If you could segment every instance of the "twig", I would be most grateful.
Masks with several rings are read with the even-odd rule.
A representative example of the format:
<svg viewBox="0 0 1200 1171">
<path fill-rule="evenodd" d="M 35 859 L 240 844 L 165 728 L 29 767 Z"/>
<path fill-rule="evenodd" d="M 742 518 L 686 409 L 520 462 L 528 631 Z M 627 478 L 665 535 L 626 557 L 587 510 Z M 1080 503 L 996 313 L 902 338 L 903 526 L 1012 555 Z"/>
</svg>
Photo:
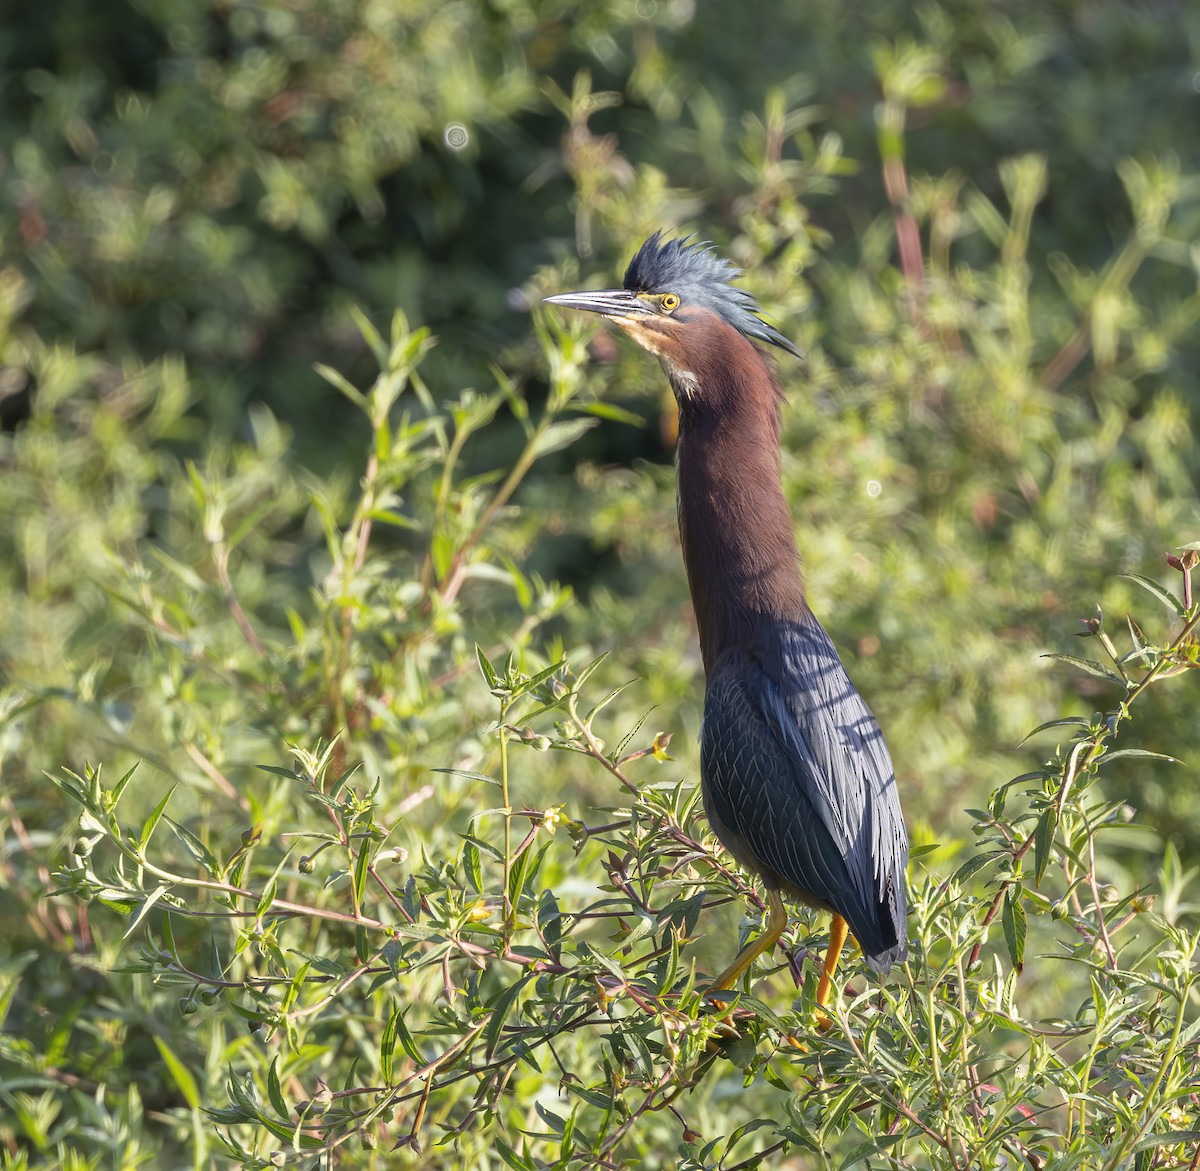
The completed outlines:
<svg viewBox="0 0 1200 1171">
<path fill-rule="evenodd" d="M 1087 878 L 1093 898 L 1099 930 L 1100 937 L 1103 942 L 1107 960 L 1110 967 L 1115 970 L 1117 966 L 1117 961 L 1108 931 L 1096 877 L 1095 844 L 1095 833 L 1091 832 L 1090 827 L 1087 835 L 1088 857 L 1089 864 Z"/>
</svg>

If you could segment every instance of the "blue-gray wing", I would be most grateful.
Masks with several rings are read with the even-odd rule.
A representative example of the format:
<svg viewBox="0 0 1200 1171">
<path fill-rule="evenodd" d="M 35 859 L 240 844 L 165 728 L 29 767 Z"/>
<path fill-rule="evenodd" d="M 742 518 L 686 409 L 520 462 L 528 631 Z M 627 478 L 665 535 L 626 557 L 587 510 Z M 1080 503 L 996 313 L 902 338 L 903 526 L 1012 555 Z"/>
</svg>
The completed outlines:
<svg viewBox="0 0 1200 1171">
<path fill-rule="evenodd" d="M 876 720 L 851 683 L 825 631 L 808 615 L 801 623 L 774 623 L 756 642 L 761 649 L 730 652 L 715 664 L 707 689 L 702 740 L 702 775 L 706 808 L 716 833 L 737 858 L 797 895 L 842 914 L 874 968 L 883 969 L 906 955 L 906 901 L 904 877 L 908 848 L 892 765 Z"/>
</svg>

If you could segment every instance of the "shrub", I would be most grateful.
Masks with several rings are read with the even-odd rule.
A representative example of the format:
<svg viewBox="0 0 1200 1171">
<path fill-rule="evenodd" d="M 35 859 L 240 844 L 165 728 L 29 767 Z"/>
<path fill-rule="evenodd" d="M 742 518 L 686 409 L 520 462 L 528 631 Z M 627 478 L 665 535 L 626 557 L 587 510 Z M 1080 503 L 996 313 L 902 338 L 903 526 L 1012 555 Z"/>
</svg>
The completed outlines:
<svg viewBox="0 0 1200 1171">
<path fill-rule="evenodd" d="M 112 562 L 98 585 L 121 604 L 132 654 L 109 669 L 137 670 L 205 788 L 161 784 L 155 762 L 108 782 L 100 765 L 59 772 L 54 784 L 79 825 L 54 885 L 75 900 L 78 931 L 115 910 L 140 942 L 135 955 L 98 927 L 97 975 L 123 990 L 119 1007 L 100 998 L 35 1045 L 9 1044 L 8 1062 L 54 1084 L 54 1055 L 77 1030 L 109 1036 L 87 1080 L 126 1077 L 151 1045 L 172 1084 L 152 1106 L 168 1141 L 260 1168 L 321 1156 L 351 1166 L 395 1145 L 415 1164 L 751 1166 L 777 1152 L 808 1149 L 822 1166 L 1116 1166 L 1186 1163 L 1194 1140 L 1196 932 L 1186 926 L 1192 877 L 1169 852 L 1161 864 L 1159 903 L 1118 861 L 1141 844 L 1127 808 L 1096 783 L 1108 765 L 1146 754 L 1120 739 L 1147 690 L 1198 665 L 1192 547 L 1175 559 L 1179 596 L 1149 578 L 1138 583 L 1170 608 L 1176 629 L 1150 636 L 1132 620 L 1121 637 L 1096 616 L 1085 626 L 1099 657 L 1059 656 L 1121 693 L 1110 709 L 1043 725 L 1060 742 L 1040 767 L 1003 784 L 974 816 L 977 845 L 919 843 L 912 869 L 912 957 L 882 984 L 848 965 L 831 1027 L 818 1029 L 812 1004 L 822 923 L 802 911 L 768 971 L 728 1000 L 705 997 L 705 970 L 734 940 L 698 945 L 722 903 L 743 909 L 741 935 L 756 928 L 762 901 L 699 821 L 698 791 L 670 766 L 670 731 L 629 715 L 625 687 L 604 684 L 604 660 L 533 652 L 533 632 L 568 599 L 503 562 L 503 506 L 532 460 L 577 437 L 590 417 L 577 340 L 546 338 L 553 394 L 536 422 L 519 406 L 528 456 L 503 476 L 455 478 L 454 467 L 471 432 L 513 399 L 511 384 L 438 412 L 414 370 L 429 339 L 397 318 L 388 343 L 363 324 L 383 371 L 368 394 L 325 373 L 370 419 L 374 438 L 358 492 L 346 500 L 310 486 L 326 553 L 315 592 L 285 600 L 261 581 L 263 559 L 238 555 L 244 539 L 296 496 L 250 468 L 274 447 L 228 453 L 237 487 L 212 468 L 179 467 L 173 540 L 191 561 Z M 56 1091 L 32 1098 L 9 1082 L 24 1139 L 78 1153 L 89 1114 L 124 1161 L 144 1150 L 135 1107 L 69 1089 L 72 1121 L 55 1127 Z M 232 779 L 199 745 L 265 743 L 273 727 L 294 740 L 289 759 Z M 462 672 L 462 628 L 509 618 L 509 649 L 474 649 L 477 674 Z M 375 525 L 407 532 L 418 523 L 434 537 L 384 566 L 371 555 Z M 28 911 L 64 939 L 66 916 L 31 906 Z M 410 762 L 441 750 L 432 778 Z M 548 801 L 547 777 L 577 780 Z M 392 409 L 411 385 L 410 410 Z"/>
<path fill-rule="evenodd" d="M 1193 70 L 1175 10 L 954 5 L 774 6 L 750 33 L 737 6 L 438 5 L 265 7 L 234 3 L 81 10 L 70 23 L 39 9 L 0 47 L 7 118 L 0 127 L 0 816 L 0 1101 L 5 1166 L 391 1165 L 750 1165 L 784 1158 L 799 1166 L 1187 1166 L 1195 1161 L 1195 799 L 1194 605 L 1190 548 L 1196 514 L 1196 144 L 1181 128 Z M 913 959 L 880 985 L 848 961 L 834 1024 L 814 1032 L 810 980 L 824 922 L 801 912 L 780 951 L 731 1006 L 703 997 L 704 979 L 758 923 L 757 893 L 707 837 L 693 790 L 701 687 L 673 524 L 669 405 L 645 360 L 586 325 L 512 312 L 561 287 L 611 282 L 650 229 L 702 223 L 808 360 L 788 367 L 784 473 L 813 600 L 887 731 L 913 831 Z M 1063 656 L 1081 613 L 1090 650 Z M 347 59 L 379 84 L 345 87 Z"/>
</svg>

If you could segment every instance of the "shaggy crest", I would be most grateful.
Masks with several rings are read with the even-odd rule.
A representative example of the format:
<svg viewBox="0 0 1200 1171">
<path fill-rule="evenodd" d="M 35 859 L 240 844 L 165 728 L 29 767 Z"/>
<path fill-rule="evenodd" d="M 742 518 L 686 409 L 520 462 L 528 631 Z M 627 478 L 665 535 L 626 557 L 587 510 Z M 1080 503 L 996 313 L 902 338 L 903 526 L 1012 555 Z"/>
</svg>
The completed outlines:
<svg viewBox="0 0 1200 1171">
<path fill-rule="evenodd" d="M 661 242 L 661 230 L 655 232 L 641 247 L 630 262 L 624 277 L 624 288 L 631 292 L 673 293 L 680 297 L 684 307 L 691 305 L 711 310 L 747 337 L 776 346 L 799 358 L 804 354 L 778 331 L 760 318 L 762 309 L 750 293 L 730 284 L 742 274 L 732 263 L 714 252 L 711 244 L 700 242 L 688 244 L 689 237 Z"/>
</svg>

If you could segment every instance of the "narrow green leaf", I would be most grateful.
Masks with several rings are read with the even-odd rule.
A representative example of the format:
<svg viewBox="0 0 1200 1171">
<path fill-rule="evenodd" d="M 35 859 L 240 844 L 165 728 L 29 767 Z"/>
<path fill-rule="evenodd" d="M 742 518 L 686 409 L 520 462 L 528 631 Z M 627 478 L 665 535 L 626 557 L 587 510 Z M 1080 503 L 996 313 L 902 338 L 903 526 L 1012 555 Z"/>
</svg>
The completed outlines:
<svg viewBox="0 0 1200 1171">
<path fill-rule="evenodd" d="M 1124 748 L 1105 753 L 1096 763 L 1096 768 L 1101 768 L 1119 758 L 1139 758 L 1160 760 L 1172 763 L 1182 763 L 1178 759 L 1168 755 L 1138 748 Z"/>
<path fill-rule="evenodd" d="M 110 812 L 114 812 L 118 804 L 138 767 L 136 762 L 117 782 L 113 787 L 110 794 L 109 807 Z"/>
<path fill-rule="evenodd" d="M 139 835 L 138 842 L 139 850 L 144 851 L 154 831 L 157 826 L 174 791 L 175 786 L 172 785 L 144 822 Z"/>
<path fill-rule="evenodd" d="M 296 772 L 292 769 L 279 766 L 259 764 L 255 766 L 258 770 L 293 781 L 298 780 Z"/>
<path fill-rule="evenodd" d="M 448 572 L 455 552 L 455 547 L 453 538 L 448 532 L 438 530 L 434 535 L 430 544 L 430 553 L 438 579 L 443 580 Z"/>
<path fill-rule="evenodd" d="M 640 717 L 634 725 L 619 742 L 613 754 L 614 758 L 620 760 L 624 755 L 629 744 L 638 733 L 650 715 L 654 712 L 655 708 L 653 707 Z"/>
<path fill-rule="evenodd" d="M 286 991 L 281 1001 L 281 1010 L 285 1013 L 289 1012 L 298 999 L 306 981 L 307 975 L 312 965 L 312 961 L 305 961 L 292 978 Z"/>
<path fill-rule="evenodd" d="M 338 776 L 338 777 L 328 784 L 328 796 L 335 799 L 346 782 L 361 768 L 361 761 L 353 764 Z"/>
<path fill-rule="evenodd" d="M 1082 717 L 1072 716 L 1048 721 L 1039 725 L 1029 732 L 1021 741 L 1022 745 L 1034 736 L 1048 730 L 1063 727 L 1077 727 L 1088 728 L 1090 723 Z"/>
<path fill-rule="evenodd" d="M 518 859 L 510 872 L 508 890 L 510 903 L 514 908 L 518 906 L 521 894 L 527 886 L 532 887 L 535 879 L 544 861 L 549 845 L 535 852 L 528 848 Z"/>
<path fill-rule="evenodd" d="M 415 877 L 410 873 L 405 883 L 402 902 L 410 920 L 415 924 L 422 916 L 422 908 L 421 899 L 418 893 Z"/>
<path fill-rule="evenodd" d="M 417 529 L 421 527 L 419 523 L 411 518 L 391 509 L 381 508 L 369 511 L 367 515 L 374 521 L 380 522 L 407 529 Z"/>
<path fill-rule="evenodd" d="M 1007 854 L 1007 851 L 998 850 L 987 853 L 973 855 L 954 873 L 953 880 L 962 885 L 977 872 L 990 863 Z"/>
<path fill-rule="evenodd" d="M 284 1119 L 290 1119 L 290 1111 L 283 1095 L 278 1070 L 279 1057 L 275 1056 L 272 1061 L 267 1074 L 267 1085 L 268 1099 L 278 1115 Z"/>
<path fill-rule="evenodd" d="M 90 805 L 89 799 L 80 778 L 69 770 L 64 770 L 62 775 L 47 774 L 49 780 L 61 791 L 68 795 L 78 803 L 86 808 Z"/>
<path fill-rule="evenodd" d="M 174 937 L 170 912 L 164 912 L 159 927 L 162 937 L 162 947 L 177 963 L 181 963 Z M 0 1028 L 3 1024 L 2 1016 L 0 1017 Z"/>
<path fill-rule="evenodd" d="M 389 348 L 385 343 L 381 335 L 362 309 L 357 305 L 351 305 L 350 313 L 364 340 L 372 351 L 381 370 L 386 370 L 389 364 Z M 392 328 L 395 329 L 395 321 Z"/>
<path fill-rule="evenodd" d="M 472 567 L 475 574 L 495 574 L 493 580 L 501 581 L 511 587 L 518 604 L 524 612 L 533 606 L 534 596 L 533 589 L 527 577 L 513 559 L 502 551 L 492 551 L 503 566 L 503 572 L 496 566 L 479 563 Z"/>
<path fill-rule="evenodd" d="M 255 917 L 260 919 L 268 913 L 276 897 L 279 876 L 290 855 L 290 848 L 279 860 L 256 903 Z"/>
<path fill-rule="evenodd" d="M 375 438 L 375 455 L 378 462 L 381 466 L 386 466 L 389 460 L 391 452 L 391 430 L 385 417 L 377 417 L 375 423 L 376 427 Z"/>
<path fill-rule="evenodd" d="M 498 384 L 513 415 L 520 423 L 527 437 L 532 433 L 532 427 L 529 422 L 529 410 L 527 404 L 518 391 L 515 383 L 509 375 L 497 366 L 493 365 L 489 367 Z"/>
<path fill-rule="evenodd" d="M 314 368 L 318 375 L 342 393 L 353 403 L 361 408 L 366 409 L 366 400 L 364 395 L 356 388 L 346 378 L 333 368 L 321 363 L 315 363 Z"/>
<path fill-rule="evenodd" d="M 429 770 L 433 772 L 457 776 L 467 779 L 485 782 L 500 787 L 500 780 L 489 775 L 477 772 L 447 767 L 436 767 Z"/>
<path fill-rule="evenodd" d="M 787 1027 L 783 1021 L 767 1003 L 750 994 L 742 993 L 739 997 L 739 1004 L 744 1007 L 753 1011 L 757 1017 L 773 1028 L 781 1032 L 787 1032 Z"/>
<path fill-rule="evenodd" d="M 578 674 L 576 678 L 574 690 L 579 691 L 591 675 L 605 660 L 608 656 L 608 651 L 602 653 L 585 666 Z"/>
<path fill-rule="evenodd" d="M 555 1135 L 561 1136 L 564 1132 L 566 1124 L 565 1119 L 551 1111 L 540 1102 L 534 1102 L 534 1108 L 537 1113 Z"/>
<path fill-rule="evenodd" d="M 472 841 L 468 840 L 464 845 L 462 855 L 464 873 L 469 883 L 476 893 L 483 894 L 482 868 L 479 850 Z"/>
<path fill-rule="evenodd" d="M 259 1118 L 260 1111 L 254 1095 L 252 1078 L 248 1075 L 243 1079 L 232 1073 L 227 1082 L 228 1092 L 234 1106 L 241 1111 L 247 1120 Z"/>
<path fill-rule="evenodd" d="M 906 1135 L 900 1134 L 891 1135 L 882 1134 L 877 1137 L 855 1147 L 847 1156 L 839 1166 L 839 1171 L 848 1171 L 857 1166 L 871 1167 L 875 1165 L 869 1161 L 873 1155 L 883 1157 L 886 1149 L 905 1139 Z"/>
<path fill-rule="evenodd" d="M 507 890 L 510 906 L 517 908 L 520 893 L 523 887 L 528 870 L 531 863 L 531 851 L 526 849 L 514 862 L 509 872 Z"/>
<path fill-rule="evenodd" d="M 1126 681 L 1116 672 L 1093 660 L 1071 655 L 1055 653 L 1051 653 L 1040 656 L 1068 664 L 1090 675 L 1108 680 L 1122 687 L 1127 687 Z"/>
<path fill-rule="evenodd" d="M 777 1120 L 761 1118 L 756 1118 L 739 1126 L 727 1137 L 726 1150 L 730 1150 L 747 1136 L 759 1130 L 766 1128 L 774 1128 L 778 1126 Z"/>
<path fill-rule="evenodd" d="M 196 1080 L 186 1066 L 160 1036 L 155 1032 L 153 1039 L 158 1051 L 174 1082 L 190 1109 L 197 1110 L 201 1105 L 201 1098 Z"/>
<path fill-rule="evenodd" d="M 1015 786 L 1033 780 L 1044 779 L 1046 770 L 1039 770 L 1034 772 L 1028 772 L 1013 778 L 999 786 L 993 794 L 989 806 L 992 816 L 998 819 L 1002 818 L 1010 790 Z"/>
<path fill-rule="evenodd" d="M 250 534 L 259 530 L 263 519 L 271 512 L 278 507 L 278 501 L 273 497 L 269 497 L 256 507 L 250 510 L 246 516 L 240 518 L 235 528 L 227 536 L 226 543 L 229 549 L 237 548 Z"/>
<path fill-rule="evenodd" d="M 1178 617 L 1185 617 L 1185 611 L 1182 601 L 1156 581 L 1135 573 L 1125 573 L 1120 576 L 1136 583 L 1159 600 Z"/>
<path fill-rule="evenodd" d="M 402 1008 L 394 1014 L 394 1022 L 391 1018 L 388 1024 L 394 1028 L 395 1035 L 400 1045 L 411 1061 L 420 1066 L 426 1064 L 426 1059 L 417 1046 L 407 1027 Z"/>
<path fill-rule="evenodd" d="M 201 596 L 209 591 L 209 585 L 195 570 L 171 557 L 163 550 L 156 548 L 152 548 L 149 554 L 188 588 Z"/>
<path fill-rule="evenodd" d="M 1057 809 L 1053 805 L 1044 810 L 1039 818 L 1035 833 L 1035 883 L 1039 885 L 1046 870 L 1052 854 L 1052 848 L 1058 825 Z"/>
<path fill-rule="evenodd" d="M 196 861 L 206 869 L 211 877 L 218 877 L 221 869 L 216 858 L 203 842 L 183 826 L 168 816 L 164 818 L 171 827 L 180 841 Z"/>
<path fill-rule="evenodd" d="M 371 842 L 364 837 L 360 842 L 359 851 L 355 861 L 353 881 L 354 901 L 356 914 L 361 909 L 365 895 L 366 885 L 371 857 Z"/>
<path fill-rule="evenodd" d="M 570 446 L 599 423 L 597 419 L 584 417 L 553 422 L 538 436 L 534 446 L 534 454 L 537 459 Z"/>
<path fill-rule="evenodd" d="M 588 414 L 604 419 L 622 423 L 639 428 L 645 428 L 647 424 L 644 418 L 630 411 L 610 403 L 602 402 L 589 404 L 583 408 Z"/>
<path fill-rule="evenodd" d="M 1159 1146 L 1173 1146 L 1188 1143 L 1194 1143 L 1200 1140 L 1200 1130 L 1176 1130 L 1143 1136 L 1133 1147 L 1133 1152 L 1140 1152 L 1147 1149 Z"/>
<path fill-rule="evenodd" d="M 503 854 L 500 849 L 485 839 L 479 837 L 473 832 L 475 821 L 473 817 L 471 824 L 471 832 L 460 835 L 465 843 L 470 843 L 482 857 L 487 856 L 500 865 L 503 860 Z M 504 810 L 497 809 L 480 811 L 476 816 L 481 817 L 491 814 L 501 814 Z"/>
<path fill-rule="evenodd" d="M 535 1171 L 535 1165 L 529 1160 L 521 1156 L 500 1139 L 494 1139 L 498 1151 L 505 1164 L 514 1171 Z"/>
<path fill-rule="evenodd" d="M 1006 893 L 1002 914 L 1002 921 L 1005 938 L 1011 961 L 1018 974 L 1022 973 L 1027 928 L 1026 913 L 1021 902 L 1021 884 L 1013 884 Z"/>
<path fill-rule="evenodd" d="M 501 679 L 480 645 L 476 643 L 475 648 L 478 664 L 485 681 L 490 689 L 498 687 L 501 683 Z"/>
<path fill-rule="evenodd" d="M 585 962 L 591 960 L 602 967 L 619 982 L 624 982 L 626 978 L 625 972 L 619 964 L 598 950 L 585 943 L 580 943 L 580 958 Z"/>
<path fill-rule="evenodd" d="M 390 1016 L 380 1040 L 380 1069 L 382 1079 L 385 1085 L 391 1085 L 393 1081 L 394 1069 L 394 1052 L 397 1040 L 397 1027 L 402 1018 L 402 1009 L 398 1006 Z"/>
<path fill-rule="evenodd" d="M 159 886 L 143 901 L 123 935 L 123 938 L 128 938 L 158 901 L 169 892 L 170 887 L 164 884 Z"/>
<path fill-rule="evenodd" d="M 621 694 L 627 687 L 631 686 L 632 682 L 620 685 L 609 692 L 589 710 L 585 718 L 585 722 L 589 723 L 601 710 Z"/>
<path fill-rule="evenodd" d="M 561 1166 L 567 1168 L 574 1152 L 573 1140 L 579 1108 L 577 1104 L 572 1110 L 563 1129 L 562 1140 L 560 1147 L 559 1161 Z"/>
<path fill-rule="evenodd" d="M 565 667 L 567 660 L 562 659 L 518 684 L 513 690 L 514 699 L 527 692 L 534 689 Z"/>
<path fill-rule="evenodd" d="M 560 908 L 553 891 L 547 888 L 540 894 L 537 912 L 537 927 L 550 955 L 556 963 L 561 962 L 562 920 Z"/>
<path fill-rule="evenodd" d="M 256 905 L 255 917 L 261 919 L 269 910 L 275 899 L 277 891 L 277 877 L 273 876 L 265 885 Z"/>
<path fill-rule="evenodd" d="M 491 1007 L 490 1017 L 482 1035 L 488 1060 L 493 1058 L 504 1022 L 524 987 L 537 973 L 528 972 L 498 994 Z"/>
</svg>

